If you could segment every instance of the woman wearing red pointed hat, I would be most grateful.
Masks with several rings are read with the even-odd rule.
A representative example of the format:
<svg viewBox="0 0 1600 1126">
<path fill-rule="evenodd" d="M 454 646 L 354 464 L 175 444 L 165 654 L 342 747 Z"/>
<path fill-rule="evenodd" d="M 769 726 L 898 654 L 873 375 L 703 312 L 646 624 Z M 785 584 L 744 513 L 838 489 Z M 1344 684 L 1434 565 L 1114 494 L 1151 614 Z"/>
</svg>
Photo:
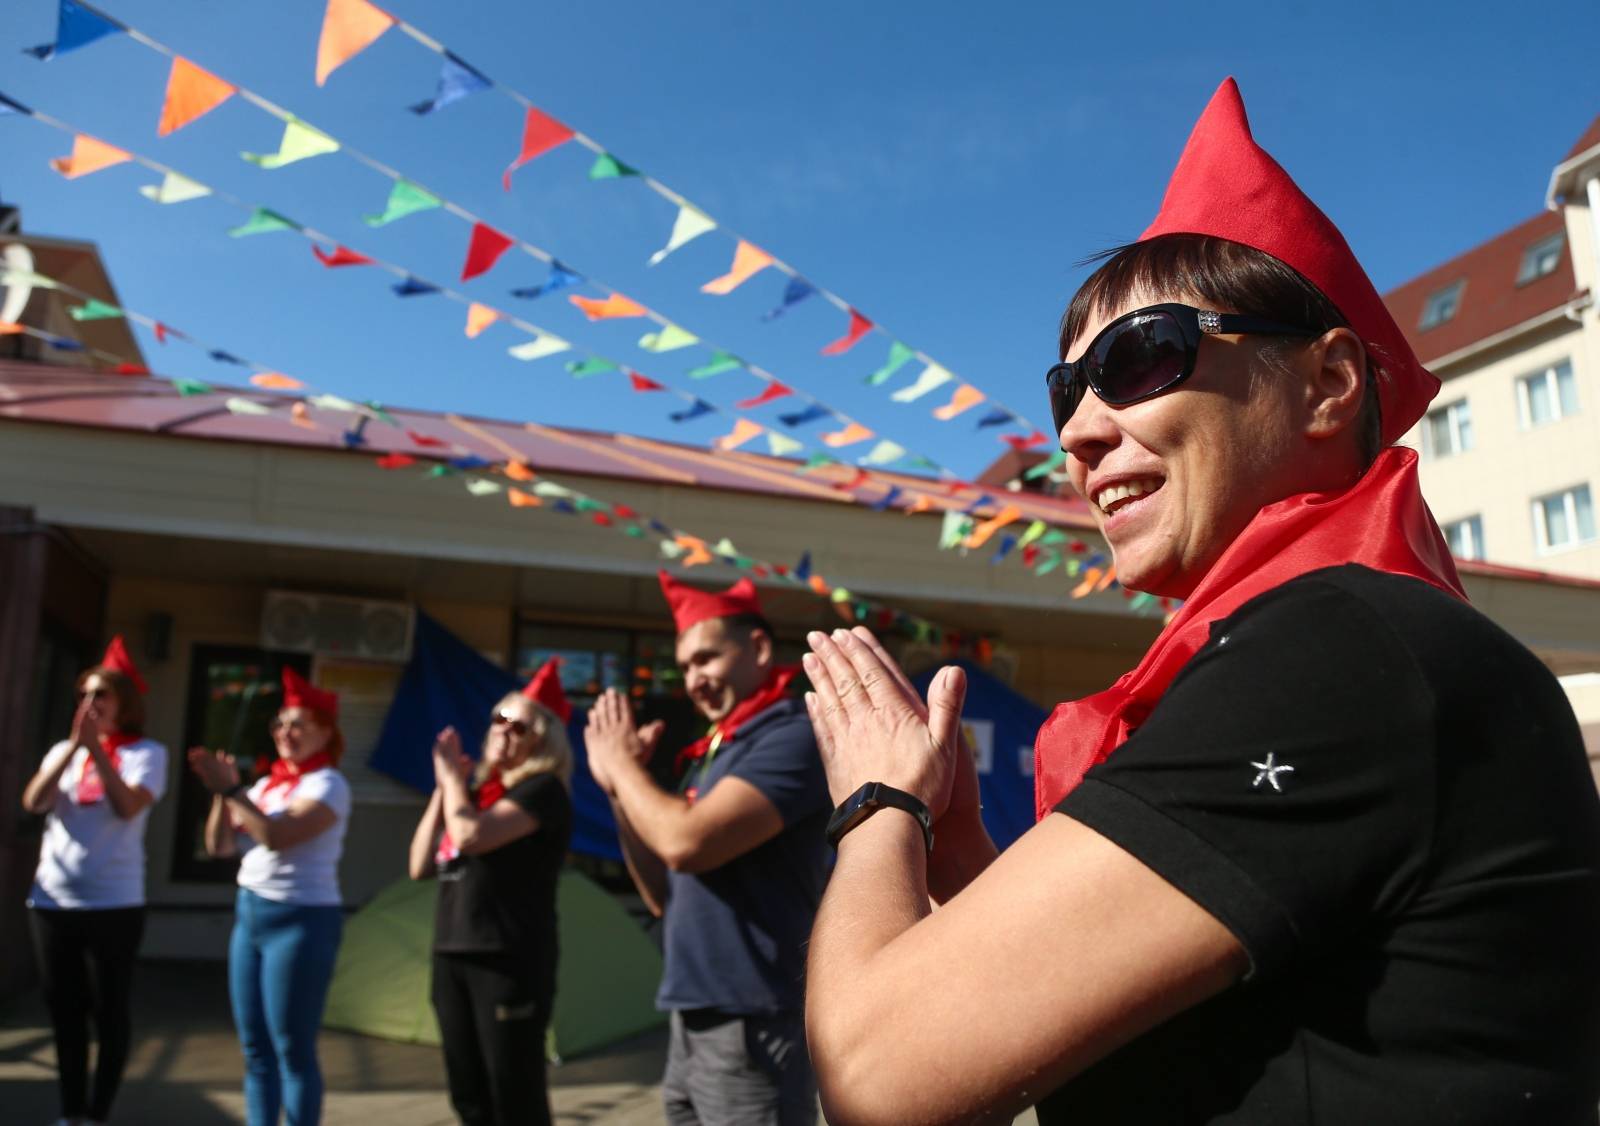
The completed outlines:
<svg viewBox="0 0 1600 1126">
<path fill-rule="evenodd" d="M 545 1036 L 554 1005 L 557 953 L 556 887 L 571 834 L 573 814 L 569 788 L 574 759 L 565 729 L 573 711 L 559 680 L 559 660 L 548 660 L 521 691 L 508 693 L 494 707 L 476 771 L 452 727 L 440 732 L 432 751 L 437 785 L 412 838 L 409 867 L 412 879 L 439 877 L 430 993 L 440 1028 L 453 1109 L 467 1126 L 505 1126 L 551 1122 L 544 1067 Z"/>
<path fill-rule="evenodd" d="M 214 796 L 205 827 L 205 846 L 212 857 L 240 857 L 236 917 L 229 950 L 230 997 L 244 1057 L 246 1110 L 249 1126 L 276 1126 L 282 1112 L 290 1124 L 318 1122 L 324 1089 L 316 1051 L 316 1039 L 342 933 L 342 905 L 337 870 L 351 807 L 350 786 L 337 768 L 345 746 L 337 723 L 338 695 L 315 687 L 293 668 L 282 670 L 283 702 L 271 726 L 277 755 L 267 773 L 247 787 L 231 755 L 197 746 L 188 752 L 189 766 Z"/>
<path fill-rule="evenodd" d="M 1186 601 L 1137 667 L 1104 692 L 1057 708 L 1037 739 L 1038 826 L 998 858 L 978 819 L 972 771 L 957 749 L 963 676 L 951 668 L 936 676 L 925 708 L 866 631 L 811 636 L 812 713 L 836 798 L 837 864 L 809 946 L 808 1029 L 830 1122 L 996 1122 L 1037 1101 L 1041 1123 L 1594 1124 L 1600 1077 L 1600 811 L 1571 709 L 1553 677 L 1534 656 L 1469 606 L 1418 487 L 1414 452 L 1390 445 L 1417 422 L 1436 390 L 1337 230 L 1251 137 L 1238 91 L 1228 80 L 1197 124 L 1155 222 L 1139 241 L 1110 253 L 1068 306 L 1048 390 L 1073 482 L 1092 506 L 1127 587 Z"/>
<path fill-rule="evenodd" d="M 167 754 L 165 746 L 143 736 L 146 685 L 119 635 L 113 638 L 99 664 L 81 674 L 77 682 L 78 703 L 69 736 L 51 748 L 23 791 L 23 807 L 47 818 L 36 875 L 27 900 L 44 991 L 53 1024 L 63 1121 L 102 1122 L 108 1118 L 131 1042 L 130 986 L 145 921 L 145 830 L 151 805 L 162 795 L 166 784 Z M 87 1070 L 90 1016 L 99 1042 L 92 1091 Z"/>
</svg>

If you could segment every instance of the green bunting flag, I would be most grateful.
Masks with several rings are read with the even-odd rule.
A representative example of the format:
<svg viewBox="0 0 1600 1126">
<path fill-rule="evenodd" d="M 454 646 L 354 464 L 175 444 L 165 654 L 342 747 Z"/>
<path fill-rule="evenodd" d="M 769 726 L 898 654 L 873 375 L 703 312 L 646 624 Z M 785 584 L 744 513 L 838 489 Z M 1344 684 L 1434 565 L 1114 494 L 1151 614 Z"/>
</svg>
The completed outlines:
<svg viewBox="0 0 1600 1126">
<path fill-rule="evenodd" d="M 897 340 L 891 344 L 886 362 L 863 381 L 870 386 L 878 386 L 890 379 L 898 370 L 915 357 L 915 351 Z"/>
<path fill-rule="evenodd" d="M 111 319 L 120 319 L 125 315 L 121 309 L 94 298 L 89 298 L 84 305 L 69 308 L 68 313 L 72 319 L 78 322 Z"/>
<path fill-rule="evenodd" d="M 638 170 L 622 162 L 609 153 L 600 153 L 587 174 L 590 180 L 599 180 L 626 177 L 635 177 L 640 175 Z"/>
<path fill-rule="evenodd" d="M 590 357 L 585 359 L 569 362 L 566 366 L 567 371 L 576 378 L 583 378 L 606 372 L 614 372 L 620 370 L 618 366 L 610 361 L 599 357 Z"/>
<path fill-rule="evenodd" d="M 370 401 L 364 404 L 373 417 L 386 424 L 397 429 L 401 428 L 400 423 L 379 403 L 375 401 Z"/>
<path fill-rule="evenodd" d="M 827 453 L 818 452 L 810 455 L 798 471 L 803 473 L 812 469 L 831 464 L 839 464 L 838 459 Z"/>
<path fill-rule="evenodd" d="M 278 151 L 269 154 L 241 153 L 243 159 L 267 170 L 280 168 L 304 159 L 339 151 L 340 145 L 330 137 L 293 117 L 285 122 L 285 128 Z"/>
<path fill-rule="evenodd" d="M 1047 574 L 1061 566 L 1063 558 L 1059 552 L 1051 551 L 1034 569 L 1034 575 L 1039 576 Z"/>
<path fill-rule="evenodd" d="M 1017 546 L 1025 548 L 1041 538 L 1047 530 L 1047 526 L 1043 520 L 1034 520 L 1020 538 Z"/>
<path fill-rule="evenodd" d="M 580 494 L 573 497 L 574 505 L 579 513 L 596 512 L 610 512 L 609 506 L 594 499 Z"/>
<path fill-rule="evenodd" d="M 266 208 L 256 207 L 244 225 L 229 229 L 228 235 L 235 238 L 281 230 L 299 230 L 297 224 Z"/>
<path fill-rule="evenodd" d="M 1044 461 L 1032 467 L 1023 473 L 1023 479 L 1028 480 L 1035 480 L 1048 475 L 1065 463 L 1066 457 L 1065 451 L 1057 451 Z"/>
<path fill-rule="evenodd" d="M 707 362 L 691 370 L 687 374 L 690 378 L 703 379 L 734 370 L 742 368 L 743 364 L 736 356 L 724 351 L 716 350 Z"/>
<path fill-rule="evenodd" d="M 1140 610 L 1154 600 L 1154 596 L 1148 592 L 1137 592 L 1129 603 L 1129 609 L 1135 611 Z"/>
<path fill-rule="evenodd" d="M 183 397 L 212 393 L 215 389 L 210 385 L 200 381 L 178 378 L 174 378 L 171 385 L 176 389 L 179 395 Z"/>
<path fill-rule="evenodd" d="M 441 477 L 452 474 L 456 471 L 450 466 L 443 464 L 436 464 L 429 468 L 428 477 Z"/>
<path fill-rule="evenodd" d="M 637 525 L 631 524 L 626 526 L 622 529 L 624 534 L 633 538 L 643 538 L 646 534 L 645 529 Z"/>
<path fill-rule="evenodd" d="M 1040 540 L 1041 545 L 1048 546 L 1056 545 L 1067 542 L 1070 537 L 1065 533 L 1059 530 L 1049 530 Z"/>
<path fill-rule="evenodd" d="M 944 515 L 939 541 L 940 550 L 952 549 L 961 545 L 971 533 L 975 525 L 971 517 L 957 511 L 946 511 Z"/>
<path fill-rule="evenodd" d="M 372 227 L 382 226 L 416 212 L 441 207 L 443 201 L 406 180 L 397 180 L 393 185 L 384 210 L 381 214 L 364 216 L 364 222 Z"/>
</svg>

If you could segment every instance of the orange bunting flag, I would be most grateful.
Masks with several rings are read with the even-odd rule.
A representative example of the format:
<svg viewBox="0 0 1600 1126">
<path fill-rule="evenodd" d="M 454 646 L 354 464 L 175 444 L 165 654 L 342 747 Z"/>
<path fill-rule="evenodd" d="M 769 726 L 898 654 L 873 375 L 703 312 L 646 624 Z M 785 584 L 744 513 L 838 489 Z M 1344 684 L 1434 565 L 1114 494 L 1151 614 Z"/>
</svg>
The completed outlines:
<svg viewBox="0 0 1600 1126">
<path fill-rule="evenodd" d="M 538 475 L 524 462 L 514 459 L 508 461 L 504 467 L 505 475 L 515 480 L 524 481 L 531 481 L 536 480 Z"/>
<path fill-rule="evenodd" d="M 372 265 L 372 259 L 343 246 L 336 246 L 332 252 L 324 251 L 321 246 L 313 243 L 312 252 L 325 267 L 333 268 L 346 266 L 365 265 Z"/>
<path fill-rule="evenodd" d="M 514 507 L 535 507 L 542 506 L 542 500 L 533 494 L 513 487 L 506 489 L 509 503 Z"/>
<path fill-rule="evenodd" d="M 651 379 L 636 372 L 629 372 L 632 389 L 639 392 L 653 392 L 666 390 L 663 385 Z"/>
<path fill-rule="evenodd" d="M 491 324 L 501 317 L 498 311 L 488 306 L 473 301 L 469 306 L 465 328 L 465 333 L 468 338 L 475 338 Z"/>
<path fill-rule="evenodd" d="M 25 334 L 26 330 L 25 326 L 14 322 L 0 322 L 0 336 Z"/>
<path fill-rule="evenodd" d="M 841 429 L 822 434 L 820 439 L 830 447 L 837 448 L 861 442 L 873 437 L 875 432 L 856 422 L 851 422 Z"/>
<path fill-rule="evenodd" d="M 74 179 L 133 159 L 129 153 L 90 136 L 78 133 L 74 138 L 72 153 L 68 157 L 52 158 L 50 162 L 51 167 L 68 179 Z"/>
<path fill-rule="evenodd" d="M 1102 591 L 1108 588 L 1116 578 L 1116 569 L 1114 564 L 1107 567 L 1104 573 L 1096 584 L 1094 589 L 1097 591 Z"/>
<path fill-rule="evenodd" d="M 950 421 L 965 411 L 985 400 L 986 396 L 972 385 L 963 383 L 954 392 L 950 402 L 932 412 L 934 417 L 941 421 Z"/>
<path fill-rule="evenodd" d="M 568 298 L 572 303 L 583 311 L 590 321 L 609 319 L 643 316 L 650 312 L 647 308 L 619 293 L 614 293 L 602 300 L 575 295 Z"/>
<path fill-rule="evenodd" d="M 573 138 L 575 134 L 572 129 L 534 108 L 530 107 L 527 111 L 520 153 L 503 174 L 503 186 L 508 192 L 511 188 L 511 178 L 513 173 L 524 164 Z"/>
<path fill-rule="evenodd" d="M 688 552 L 679 559 L 679 563 L 685 567 L 708 564 L 714 561 L 714 557 L 703 540 L 689 535 L 679 535 L 672 541 Z"/>
<path fill-rule="evenodd" d="M 331 72 L 367 47 L 397 22 L 395 18 L 365 0 L 328 0 L 318 45 L 315 75 L 316 84 L 322 86 Z"/>
<path fill-rule="evenodd" d="M 837 355 L 846 352 L 874 328 L 874 322 L 852 308 L 850 312 L 850 323 L 845 335 L 824 347 L 821 351 L 823 355 Z"/>
<path fill-rule="evenodd" d="M 1104 576 L 1099 568 L 1090 567 L 1084 571 L 1082 580 L 1071 592 L 1072 599 L 1081 599 L 1095 589 L 1098 581 Z"/>
<path fill-rule="evenodd" d="M 1020 509 L 1013 505 L 1007 505 L 993 517 L 976 526 L 964 543 L 965 548 L 974 549 L 983 546 L 998 530 L 1019 519 L 1022 514 Z"/>
<path fill-rule="evenodd" d="M 312 420 L 308 406 L 303 402 L 296 402 L 291 408 L 291 423 L 302 428 L 313 430 L 318 429 L 317 424 Z"/>
<path fill-rule="evenodd" d="M 716 439 L 714 446 L 721 450 L 733 450 L 746 443 L 763 432 L 765 428 L 759 424 L 749 419 L 737 419 L 734 428 L 728 435 Z"/>
<path fill-rule="evenodd" d="M 823 578 L 819 575 L 813 574 L 808 578 L 808 585 L 812 591 L 825 597 L 831 595 L 831 589 Z"/>
<path fill-rule="evenodd" d="M 218 106 L 236 93 L 236 88 L 186 59 L 175 56 L 170 69 L 165 97 L 158 126 L 158 135 L 166 136 L 190 123 Z"/>
<path fill-rule="evenodd" d="M 919 513 L 930 510 L 933 506 L 932 500 L 926 494 L 914 494 L 914 502 L 903 511 L 907 514 Z"/>
<path fill-rule="evenodd" d="M 249 377 L 249 382 L 256 386 L 269 389 L 282 390 L 298 390 L 303 388 L 304 384 L 298 379 L 276 372 L 260 372 Z"/>
<path fill-rule="evenodd" d="M 727 295 L 753 276 L 773 263 L 773 256 L 741 238 L 738 243 L 730 269 L 726 274 L 704 284 L 701 288 L 702 292 L 718 295 Z"/>
</svg>

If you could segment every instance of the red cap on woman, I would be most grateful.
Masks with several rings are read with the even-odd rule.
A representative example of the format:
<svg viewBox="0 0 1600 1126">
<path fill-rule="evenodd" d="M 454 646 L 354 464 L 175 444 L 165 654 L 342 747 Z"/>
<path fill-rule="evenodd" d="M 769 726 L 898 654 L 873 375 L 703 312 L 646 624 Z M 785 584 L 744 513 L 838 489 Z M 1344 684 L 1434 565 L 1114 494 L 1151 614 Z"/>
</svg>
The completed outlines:
<svg viewBox="0 0 1600 1126">
<path fill-rule="evenodd" d="M 123 674 L 130 680 L 139 694 L 146 694 L 148 690 L 147 684 L 127 651 L 122 635 L 118 634 L 111 639 L 100 662 L 100 667 Z"/>
<path fill-rule="evenodd" d="M 332 718 L 336 717 L 338 712 L 338 697 L 336 693 L 318 688 L 291 667 L 284 665 L 281 676 L 284 696 L 282 707 L 299 707 L 309 709 Z"/>
<path fill-rule="evenodd" d="M 536 702 L 558 717 L 564 723 L 569 722 L 572 714 L 572 705 L 566 696 L 559 676 L 560 658 L 553 656 L 544 662 L 521 691 L 522 695 Z"/>
</svg>

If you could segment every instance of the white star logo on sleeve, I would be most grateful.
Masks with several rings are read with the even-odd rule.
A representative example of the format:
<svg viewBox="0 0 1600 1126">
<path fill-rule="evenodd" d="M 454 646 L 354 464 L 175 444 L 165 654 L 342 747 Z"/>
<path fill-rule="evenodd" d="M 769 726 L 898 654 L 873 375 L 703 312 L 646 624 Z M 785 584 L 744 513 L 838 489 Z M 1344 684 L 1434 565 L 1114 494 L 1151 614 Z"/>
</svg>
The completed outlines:
<svg viewBox="0 0 1600 1126">
<path fill-rule="evenodd" d="M 1264 761 L 1252 761 L 1250 765 L 1259 770 L 1252 784 L 1252 788 L 1259 788 L 1264 781 L 1270 784 L 1274 791 L 1281 793 L 1282 789 L 1277 776 L 1281 773 L 1294 773 L 1295 766 L 1275 763 L 1275 754 L 1270 752 Z"/>
</svg>

